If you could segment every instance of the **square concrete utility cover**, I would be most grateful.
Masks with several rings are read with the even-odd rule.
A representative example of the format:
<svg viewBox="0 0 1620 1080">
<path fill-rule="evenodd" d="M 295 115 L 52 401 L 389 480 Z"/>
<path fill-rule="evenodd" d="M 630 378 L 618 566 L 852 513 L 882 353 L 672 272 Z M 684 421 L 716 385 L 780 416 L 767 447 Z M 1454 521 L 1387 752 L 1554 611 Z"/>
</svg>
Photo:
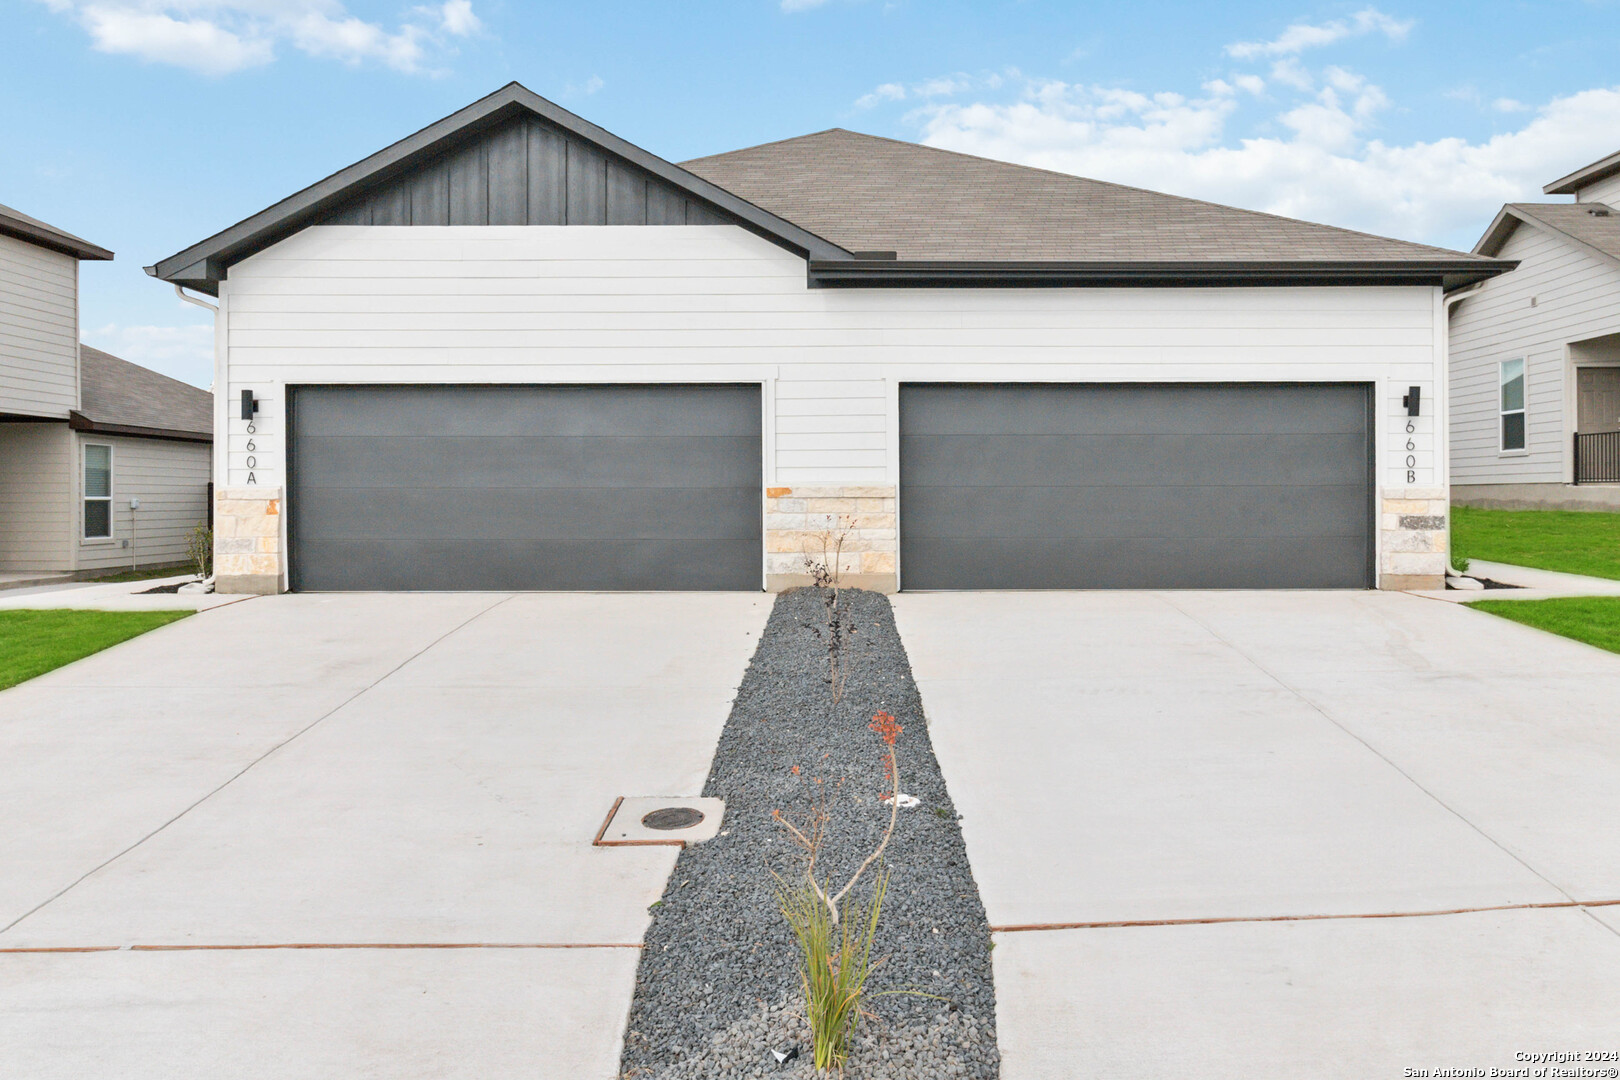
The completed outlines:
<svg viewBox="0 0 1620 1080">
<path fill-rule="evenodd" d="M 684 845 L 711 839 L 718 833 L 724 812 L 724 801 L 717 798 L 691 797 L 620 797 L 615 803 L 594 843 L 598 846 Z"/>
</svg>

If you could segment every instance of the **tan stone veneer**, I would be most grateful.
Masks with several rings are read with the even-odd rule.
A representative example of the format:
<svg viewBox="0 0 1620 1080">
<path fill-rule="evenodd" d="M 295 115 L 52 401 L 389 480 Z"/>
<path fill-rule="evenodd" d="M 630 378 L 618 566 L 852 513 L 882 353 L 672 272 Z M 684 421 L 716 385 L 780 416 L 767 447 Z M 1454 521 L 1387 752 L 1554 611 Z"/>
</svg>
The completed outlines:
<svg viewBox="0 0 1620 1080">
<path fill-rule="evenodd" d="M 215 516 L 215 589 L 220 593 L 274 594 L 281 591 L 282 572 L 281 533 L 283 494 L 279 487 L 244 486 L 219 489 L 216 495 Z"/>
<path fill-rule="evenodd" d="M 823 537 L 843 530 L 846 534 L 839 568 L 843 585 L 893 593 L 897 587 L 896 560 L 896 491 L 893 485 L 809 485 L 766 489 L 765 536 L 768 590 L 775 592 L 812 583 L 805 564 L 806 551 L 819 560 L 823 549 Z"/>
<path fill-rule="evenodd" d="M 1444 488 L 1428 489 L 1410 489 L 1383 497 L 1380 518 L 1379 587 L 1386 590 L 1443 589 L 1449 557 L 1449 495 Z"/>
</svg>

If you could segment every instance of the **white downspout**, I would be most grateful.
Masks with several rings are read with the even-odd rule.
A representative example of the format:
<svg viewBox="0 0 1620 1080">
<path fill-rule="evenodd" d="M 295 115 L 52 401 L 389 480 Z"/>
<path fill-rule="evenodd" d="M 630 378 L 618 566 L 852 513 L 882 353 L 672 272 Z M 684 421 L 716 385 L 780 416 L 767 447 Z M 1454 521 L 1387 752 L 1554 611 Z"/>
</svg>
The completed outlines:
<svg viewBox="0 0 1620 1080">
<path fill-rule="evenodd" d="M 1453 306 L 1462 300 L 1476 294 L 1486 285 L 1487 281 L 1481 281 L 1442 297 L 1444 321 L 1440 365 L 1441 385 L 1444 389 L 1446 406 L 1444 432 L 1437 432 L 1437 436 L 1444 436 L 1440 440 L 1440 450 L 1448 494 L 1452 485 L 1450 443 L 1450 419 L 1451 389 L 1449 380 L 1450 320 Z M 1448 538 L 1446 577 L 1461 577 L 1466 576 L 1451 564 L 1449 537 Z M 1447 520 L 1449 533 L 1451 510 L 1448 502 Z"/>
<path fill-rule="evenodd" d="M 177 296 L 184 301 L 209 310 L 217 315 L 218 311 L 217 306 L 185 293 L 181 285 L 175 283 L 174 288 Z"/>
</svg>

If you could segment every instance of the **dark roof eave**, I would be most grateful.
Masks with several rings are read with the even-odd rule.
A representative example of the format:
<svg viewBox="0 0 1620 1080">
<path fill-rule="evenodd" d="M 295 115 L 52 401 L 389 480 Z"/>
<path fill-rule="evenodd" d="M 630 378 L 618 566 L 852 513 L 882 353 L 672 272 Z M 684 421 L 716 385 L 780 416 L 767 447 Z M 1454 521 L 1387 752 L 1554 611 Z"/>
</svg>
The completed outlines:
<svg viewBox="0 0 1620 1080">
<path fill-rule="evenodd" d="M 86 261 L 112 261 L 115 257 L 113 252 L 54 229 L 42 229 L 8 216 L 0 216 L 0 233 L 42 247 Z"/>
<path fill-rule="evenodd" d="M 478 133 L 521 113 L 531 112 L 737 217 L 750 229 L 809 258 L 836 260 L 850 257 L 844 249 L 606 131 L 514 82 L 437 122 L 148 268 L 150 275 L 213 296 L 229 265 L 293 234 L 326 211 L 408 169 L 421 156 Z"/>
<path fill-rule="evenodd" d="M 1025 262 L 922 260 L 809 261 L 810 284 L 814 287 L 1210 287 L 1411 285 L 1444 287 L 1448 292 L 1513 270 L 1518 261 L 1493 259 L 1461 259 L 1425 261 L 1310 261 L 1244 260 L 1159 262 L 1135 261 Z"/>
<path fill-rule="evenodd" d="M 69 427 L 73 430 L 88 433 L 206 443 L 213 443 L 212 433 L 122 424 L 96 421 L 77 411 L 71 411 L 68 420 Z"/>
<path fill-rule="evenodd" d="M 1576 194 L 1578 189 L 1606 178 L 1620 172 L 1620 151 L 1590 164 L 1544 186 L 1542 190 L 1546 194 Z"/>
</svg>

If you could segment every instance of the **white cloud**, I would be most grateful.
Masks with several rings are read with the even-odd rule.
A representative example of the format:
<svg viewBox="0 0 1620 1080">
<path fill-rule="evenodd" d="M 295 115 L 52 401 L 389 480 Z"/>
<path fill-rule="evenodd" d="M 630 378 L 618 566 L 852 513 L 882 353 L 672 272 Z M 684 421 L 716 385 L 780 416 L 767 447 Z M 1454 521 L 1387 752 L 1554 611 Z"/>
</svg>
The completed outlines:
<svg viewBox="0 0 1620 1080">
<path fill-rule="evenodd" d="M 593 95 L 602 89 L 605 85 L 604 79 L 596 75 L 592 75 L 581 84 L 570 83 L 566 84 L 562 92 L 562 96 L 571 98 L 586 97 Z"/>
<path fill-rule="evenodd" d="M 441 27 L 445 32 L 458 36 L 468 36 L 478 32 L 482 27 L 482 22 L 472 10 L 471 0 L 448 0 L 442 6 L 439 13 Z"/>
<path fill-rule="evenodd" d="M 183 325 L 132 325 L 112 323 L 84 332 L 85 343 L 129 361 L 203 388 L 210 387 L 213 376 L 214 329 L 210 323 Z"/>
<path fill-rule="evenodd" d="M 1517 129 L 1474 142 L 1453 136 L 1393 145 L 1373 136 L 1372 129 L 1390 102 L 1384 91 L 1352 72 L 1333 68 L 1322 73 L 1323 88 L 1309 98 L 1280 104 L 1276 113 L 1256 119 L 1253 137 L 1231 132 L 1243 99 L 1215 91 L 1194 99 L 1173 93 L 1150 94 L 1052 81 L 1028 81 L 1018 99 L 1008 102 L 932 102 L 908 114 L 929 145 L 1312 220 L 1447 245 L 1470 246 L 1503 202 L 1541 198 L 1540 184 L 1612 151 L 1613 132 L 1620 128 L 1620 86 L 1594 89 L 1555 99 L 1528 114 Z"/>
<path fill-rule="evenodd" d="M 1231 81 L 1237 87 L 1253 95 L 1259 95 L 1263 93 L 1265 88 L 1265 82 L 1261 77 L 1251 74 L 1241 74 L 1233 77 Z"/>
<path fill-rule="evenodd" d="M 1296 58 L 1288 57 L 1274 63 L 1271 69 L 1271 77 L 1274 82 L 1279 82 L 1299 90 L 1310 90 L 1314 85 L 1313 77 L 1304 68 Z"/>
<path fill-rule="evenodd" d="M 857 108 L 868 109 L 886 102 L 914 99 L 929 99 L 953 96 L 973 90 L 992 90 L 1001 88 L 1009 78 L 1017 78 L 1018 70 L 1009 68 L 1004 72 L 987 72 L 976 76 L 963 73 L 932 78 L 908 86 L 897 82 L 884 83 L 858 98 L 854 103 Z"/>
<path fill-rule="evenodd" d="M 1498 112 L 1511 113 L 1530 111 L 1531 106 L 1512 98 L 1501 97 L 1492 102 L 1492 108 Z"/>
<path fill-rule="evenodd" d="M 790 13 L 813 9 L 824 5 L 829 0 L 781 0 L 780 5 L 782 11 Z"/>
<path fill-rule="evenodd" d="M 467 36 L 482 28 L 469 0 L 448 0 L 440 7 L 415 9 L 410 20 L 391 30 L 348 13 L 341 0 L 44 0 L 52 10 L 73 17 L 90 35 L 93 48 L 101 52 L 134 56 L 150 62 L 169 64 L 216 76 L 272 62 L 278 45 L 286 44 L 310 56 L 332 59 L 352 65 L 374 62 L 405 72 L 422 72 L 440 35 Z"/>
<path fill-rule="evenodd" d="M 1356 13 L 1347 20 L 1336 20 L 1318 25 L 1299 23 L 1290 25 L 1274 40 L 1259 42 L 1239 42 L 1228 45 L 1225 50 L 1228 55 L 1240 59 L 1256 59 L 1264 57 L 1295 55 L 1307 49 L 1321 47 L 1349 38 L 1377 32 L 1394 41 L 1403 40 L 1413 25 L 1412 20 L 1400 21 L 1373 8 L 1367 8 Z"/>
</svg>

